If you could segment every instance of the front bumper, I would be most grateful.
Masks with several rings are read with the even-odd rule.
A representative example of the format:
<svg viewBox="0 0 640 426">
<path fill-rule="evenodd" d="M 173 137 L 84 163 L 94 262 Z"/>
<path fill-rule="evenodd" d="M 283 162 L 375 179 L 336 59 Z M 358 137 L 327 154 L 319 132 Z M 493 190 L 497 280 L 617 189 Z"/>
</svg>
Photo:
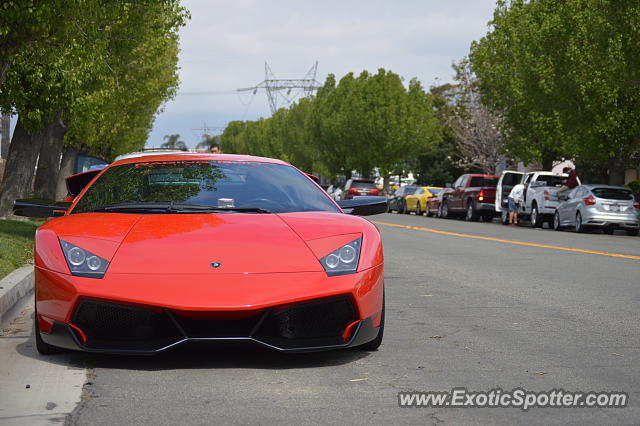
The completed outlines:
<svg viewBox="0 0 640 426">
<path fill-rule="evenodd" d="M 52 271 L 35 266 L 36 307 L 42 339 L 55 346 L 91 352 L 128 353 L 156 353 L 188 342 L 201 341 L 251 342 L 285 352 L 319 351 L 359 345 L 376 337 L 381 315 L 383 292 L 383 266 L 381 265 L 350 275 L 328 277 L 323 273 L 237 274 L 186 274 L 182 275 L 152 274 L 107 274 L 103 280 L 77 277 Z M 342 301 L 326 308 L 316 306 L 334 300 Z M 315 329 L 308 324 L 321 324 Z M 286 331 L 288 324 L 294 329 Z"/>
<path fill-rule="evenodd" d="M 251 316 L 233 319 L 187 319 L 167 309 L 157 312 L 151 309 L 89 300 L 82 301 L 75 313 L 73 323 L 54 322 L 48 334 L 41 331 L 41 337 L 46 343 L 66 349 L 97 353 L 153 355 L 191 342 L 240 343 L 253 343 L 276 351 L 294 353 L 323 351 L 358 346 L 376 338 L 379 331 L 373 324 L 373 317 L 354 321 L 355 313 L 348 297 L 344 296 L 258 312 Z"/>
</svg>

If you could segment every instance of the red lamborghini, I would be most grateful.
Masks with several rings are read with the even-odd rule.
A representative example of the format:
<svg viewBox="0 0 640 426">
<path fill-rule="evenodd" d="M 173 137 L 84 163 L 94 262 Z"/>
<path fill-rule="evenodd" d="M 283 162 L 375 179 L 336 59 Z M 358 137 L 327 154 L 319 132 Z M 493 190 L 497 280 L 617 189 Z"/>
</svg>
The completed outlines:
<svg viewBox="0 0 640 426">
<path fill-rule="evenodd" d="M 32 200 L 17 200 L 14 213 L 26 216 L 61 216 L 44 223 L 35 234 L 35 257 L 36 341 L 39 352 L 47 355 L 62 348 L 92 352 L 152 354 L 193 341 L 246 341 L 284 352 L 316 351 L 352 347 L 375 351 L 381 343 L 384 326 L 384 289 L 382 241 L 376 226 L 357 216 L 385 212 L 387 203 L 383 197 L 362 197 L 335 203 L 310 177 L 283 161 L 249 156 L 181 153 L 122 159 L 99 171 L 79 192 L 72 203 L 48 203 Z"/>
</svg>

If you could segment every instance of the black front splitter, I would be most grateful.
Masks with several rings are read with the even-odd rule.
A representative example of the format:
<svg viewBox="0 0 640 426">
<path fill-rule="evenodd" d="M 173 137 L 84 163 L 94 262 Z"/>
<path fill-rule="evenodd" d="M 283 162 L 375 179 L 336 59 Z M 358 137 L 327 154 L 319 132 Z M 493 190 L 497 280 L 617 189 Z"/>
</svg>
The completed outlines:
<svg viewBox="0 0 640 426">
<path fill-rule="evenodd" d="M 291 342 L 289 347 L 283 347 L 273 343 L 269 343 L 267 339 L 252 337 L 181 337 L 162 344 L 155 348 L 141 348 L 134 342 L 128 344 L 120 342 L 112 347 L 102 347 L 98 348 L 85 345 L 78 337 L 69 323 L 54 322 L 50 333 L 40 332 L 43 341 L 51 345 L 65 349 L 93 353 L 99 353 L 129 355 L 154 355 L 191 342 L 199 342 L 240 343 L 244 342 L 257 344 L 272 350 L 285 353 L 295 353 L 316 352 L 355 347 L 367 343 L 377 337 L 379 329 L 373 326 L 372 316 L 360 321 L 357 325 L 354 333 L 348 342 L 340 344 L 323 344 L 307 346 L 295 346 L 295 341 Z"/>
</svg>

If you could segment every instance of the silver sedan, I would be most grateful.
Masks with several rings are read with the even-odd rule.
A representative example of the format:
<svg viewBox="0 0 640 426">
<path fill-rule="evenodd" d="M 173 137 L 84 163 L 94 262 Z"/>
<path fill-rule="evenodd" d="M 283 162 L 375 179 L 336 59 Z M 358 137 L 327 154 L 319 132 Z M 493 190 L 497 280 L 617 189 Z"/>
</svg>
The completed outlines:
<svg viewBox="0 0 640 426">
<path fill-rule="evenodd" d="M 624 229 L 628 235 L 638 236 L 640 228 L 640 204 L 634 200 L 633 194 L 629 189 L 622 187 L 602 185 L 582 185 L 571 190 L 567 200 L 557 206 L 554 216 L 554 229 L 559 230 L 568 227 L 574 228 L 576 232 L 583 232 L 589 228 L 601 228 L 605 233 L 612 234 L 617 229 Z"/>
</svg>

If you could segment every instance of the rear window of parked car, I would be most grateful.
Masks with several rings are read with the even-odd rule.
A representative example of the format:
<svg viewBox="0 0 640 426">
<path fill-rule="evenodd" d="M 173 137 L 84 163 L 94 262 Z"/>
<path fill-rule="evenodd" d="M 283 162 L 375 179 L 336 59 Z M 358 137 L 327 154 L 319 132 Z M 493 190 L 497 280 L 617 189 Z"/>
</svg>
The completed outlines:
<svg viewBox="0 0 640 426">
<path fill-rule="evenodd" d="M 592 191 L 595 196 L 599 198 L 614 200 L 632 200 L 633 198 L 632 192 L 630 190 L 614 188 L 596 188 L 592 190 Z"/>
<path fill-rule="evenodd" d="M 355 181 L 352 183 L 352 187 L 355 188 L 371 189 L 375 189 L 376 187 L 375 183 L 371 182 Z"/>
<path fill-rule="evenodd" d="M 472 187 L 495 187 L 497 186 L 498 178 L 488 177 L 484 177 L 476 176 L 471 178 L 470 184 L 467 186 Z"/>
</svg>

